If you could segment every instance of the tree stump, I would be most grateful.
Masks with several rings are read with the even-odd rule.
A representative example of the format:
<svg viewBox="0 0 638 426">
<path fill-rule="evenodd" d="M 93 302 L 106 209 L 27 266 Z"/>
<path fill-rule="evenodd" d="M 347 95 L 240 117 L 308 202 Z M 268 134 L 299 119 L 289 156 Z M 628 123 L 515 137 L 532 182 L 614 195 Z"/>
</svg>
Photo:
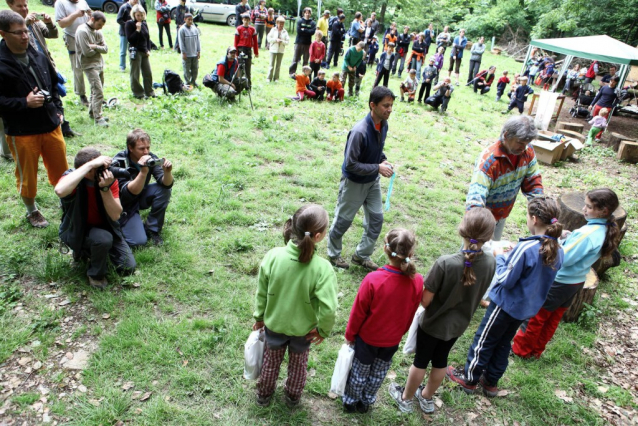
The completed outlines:
<svg viewBox="0 0 638 426">
<path fill-rule="evenodd" d="M 570 130 L 562 129 L 559 130 L 558 133 L 561 133 L 566 136 L 574 138 L 579 140 L 579 141 L 584 143 L 587 137 L 578 132 Z"/>
<path fill-rule="evenodd" d="M 596 273 L 592 268 L 587 275 L 584 286 L 575 296 L 570 306 L 563 316 L 563 322 L 576 322 L 584 307 L 584 304 L 592 304 L 597 288 L 599 281 Z"/>
<path fill-rule="evenodd" d="M 562 130 L 562 129 L 576 132 L 580 134 L 582 134 L 583 130 L 583 124 L 567 122 L 562 121 L 557 123 L 556 130 Z M 561 133 L 563 132 L 558 132 Z"/>
<path fill-rule="evenodd" d="M 558 201 L 561 212 L 559 218 L 559 222 L 563 225 L 563 229 L 572 231 L 586 225 L 587 222 L 584 217 L 582 211 L 585 201 L 585 193 L 576 192 L 562 194 L 559 198 Z M 625 224 L 627 213 L 620 205 L 614 213 L 617 223 L 621 230 L 622 230 Z"/>
<path fill-rule="evenodd" d="M 611 132 L 607 144 L 610 147 L 615 151 L 618 152 L 619 150 L 620 143 L 623 141 L 636 142 L 636 140 L 632 138 L 619 134 L 620 133 Z"/>
<path fill-rule="evenodd" d="M 634 164 L 638 163 L 638 143 L 624 140 L 620 142 L 620 143 L 617 155 L 617 159 L 622 160 Z"/>
</svg>

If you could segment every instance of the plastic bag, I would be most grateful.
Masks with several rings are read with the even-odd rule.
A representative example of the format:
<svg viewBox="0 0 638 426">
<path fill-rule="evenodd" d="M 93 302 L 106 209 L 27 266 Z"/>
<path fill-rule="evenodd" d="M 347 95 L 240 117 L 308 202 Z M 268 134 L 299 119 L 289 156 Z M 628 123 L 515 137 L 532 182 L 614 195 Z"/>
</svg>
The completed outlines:
<svg viewBox="0 0 638 426">
<path fill-rule="evenodd" d="M 263 360 L 265 346 L 263 329 L 251 332 L 245 344 L 244 357 L 245 355 L 244 378 L 250 380 L 257 380 L 260 376 Z"/>
<path fill-rule="evenodd" d="M 331 382 L 330 392 L 343 397 L 349 373 L 352 366 L 354 355 L 354 349 L 347 344 L 343 344 L 339 352 L 332 377 Z"/>
<path fill-rule="evenodd" d="M 403 348 L 403 354 L 411 354 L 416 352 L 416 340 L 417 330 L 419 326 L 420 320 L 422 313 L 426 310 L 421 306 L 419 306 L 416 312 L 409 330 L 407 338 Z"/>
</svg>

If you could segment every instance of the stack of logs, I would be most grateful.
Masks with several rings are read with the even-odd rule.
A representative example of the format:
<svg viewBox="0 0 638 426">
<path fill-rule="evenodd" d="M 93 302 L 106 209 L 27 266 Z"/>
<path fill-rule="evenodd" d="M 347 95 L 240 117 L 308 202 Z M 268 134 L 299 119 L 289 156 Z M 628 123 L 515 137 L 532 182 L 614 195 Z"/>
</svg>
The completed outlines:
<svg viewBox="0 0 638 426">
<path fill-rule="evenodd" d="M 602 257 L 593 265 L 591 270 L 587 277 L 584 288 L 576 295 L 570 307 L 563 317 L 564 322 L 572 322 L 577 320 L 583 308 L 584 304 L 591 304 L 597 289 L 598 281 L 598 277 L 605 273 L 606 270 L 612 267 L 618 266 L 620 259 L 620 254 L 617 250 L 609 256 Z M 582 213 L 585 201 L 585 193 L 576 192 L 563 194 L 559 198 L 559 203 L 561 211 L 559 220 L 565 230 L 573 231 L 584 226 L 587 222 Z M 614 213 L 618 227 L 620 228 L 621 241 L 627 230 L 626 219 L 628 213 L 620 206 Z"/>
</svg>

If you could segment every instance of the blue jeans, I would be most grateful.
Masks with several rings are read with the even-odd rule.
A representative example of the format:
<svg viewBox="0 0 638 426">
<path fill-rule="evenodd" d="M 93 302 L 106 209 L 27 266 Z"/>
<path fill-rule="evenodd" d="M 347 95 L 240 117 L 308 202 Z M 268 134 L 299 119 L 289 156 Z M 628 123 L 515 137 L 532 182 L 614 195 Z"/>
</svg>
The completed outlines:
<svg viewBox="0 0 638 426">
<path fill-rule="evenodd" d="M 496 385 L 508 367 L 508 358 L 511 348 L 511 342 L 523 321 L 512 317 L 493 302 L 491 302 L 475 335 L 471 346 L 469 350 L 465 367 L 465 376 L 469 383 L 477 383 L 483 374 L 488 384 Z"/>
<path fill-rule="evenodd" d="M 120 62 L 119 66 L 122 70 L 126 69 L 126 59 L 128 51 L 128 42 L 126 36 L 120 36 Z"/>
<path fill-rule="evenodd" d="M 161 232 L 164 221 L 166 209 L 170 201 L 171 193 L 171 189 L 156 183 L 153 183 L 146 186 L 137 197 L 137 206 L 133 206 L 130 210 L 126 208 L 120 219 L 121 230 L 127 243 L 130 247 L 142 246 L 146 244 L 147 240 L 146 231 Z M 151 210 L 145 223 L 143 223 L 138 210 L 145 210 L 150 208 Z"/>
</svg>

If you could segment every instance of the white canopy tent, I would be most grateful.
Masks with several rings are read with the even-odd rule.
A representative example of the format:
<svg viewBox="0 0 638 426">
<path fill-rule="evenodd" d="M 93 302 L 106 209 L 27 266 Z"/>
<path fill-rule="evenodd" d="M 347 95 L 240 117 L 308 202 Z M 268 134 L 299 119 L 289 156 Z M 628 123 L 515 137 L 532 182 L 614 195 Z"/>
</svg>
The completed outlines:
<svg viewBox="0 0 638 426">
<path fill-rule="evenodd" d="M 621 78 L 618 87 L 622 87 L 629 72 L 630 66 L 634 65 L 638 65 L 638 49 L 606 35 L 593 36 L 532 40 L 528 49 L 523 68 L 523 73 L 534 46 L 553 52 L 564 54 L 566 56 L 558 75 L 563 76 L 574 57 L 590 59 L 609 63 L 620 64 L 620 68 L 617 75 Z M 558 78 L 552 90 L 555 90 L 561 78 Z"/>
</svg>

